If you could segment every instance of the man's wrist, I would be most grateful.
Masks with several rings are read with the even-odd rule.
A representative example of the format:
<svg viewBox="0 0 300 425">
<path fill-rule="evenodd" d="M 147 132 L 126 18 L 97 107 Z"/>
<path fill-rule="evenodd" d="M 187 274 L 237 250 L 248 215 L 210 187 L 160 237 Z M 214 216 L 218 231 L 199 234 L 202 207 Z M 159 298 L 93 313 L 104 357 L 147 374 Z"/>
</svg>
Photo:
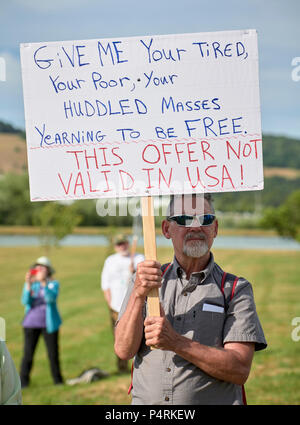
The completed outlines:
<svg viewBox="0 0 300 425">
<path fill-rule="evenodd" d="M 177 354 L 180 355 L 184 353 L 185 349 L 187 346 L 191 341 L 191 340 L 179 334 L 176 334 L 176 338 L 174 340 L 174 347 L 173 351 Z"/>
<path fill-rule="evenodd" d="M 134 300 L 139 303 L 141 303 L 141 305 L 145 305 L 144 304 L 147 298 L 147 296 L 143 294 L 142 295 L 138 293 L 139 292 L 135 289 L 133 292 Z"/>
</svg>

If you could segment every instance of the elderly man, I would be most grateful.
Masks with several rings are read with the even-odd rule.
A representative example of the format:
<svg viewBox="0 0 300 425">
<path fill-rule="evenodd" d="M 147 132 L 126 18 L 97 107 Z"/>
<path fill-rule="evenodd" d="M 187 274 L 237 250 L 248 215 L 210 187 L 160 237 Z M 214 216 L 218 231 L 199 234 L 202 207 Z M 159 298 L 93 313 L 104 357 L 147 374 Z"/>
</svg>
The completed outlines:
<svg viewBox="0 0 300 425">
<path fill-rule="evenodd" d="M 135 356 L 133 377 L 132 404 L 244 404 L 243 386 L 249 374 L 254 352 L 266 347 L 266 342 L 256 311 L 251 285 L 247 280 L 226 273 L 214 262 L 214 258 L 210 250 L 218 231 L 218 225 L 210 196 L 177 196 L 172 199 L 168 210 L 167 219 L 162 222 L 162 231 L 165 237 L 172 240 L 175 255 L 172 263 L 163 267 L 156 261 L 144 261 L 138 265 L 136 275 L 124 301 L 116 329 L 115 351 L 121 358 L 128 359 Z M 160 288 L 161 317 L 146 317 L 146 303 L 148 292 L 154 288 Z"/>
</svg>

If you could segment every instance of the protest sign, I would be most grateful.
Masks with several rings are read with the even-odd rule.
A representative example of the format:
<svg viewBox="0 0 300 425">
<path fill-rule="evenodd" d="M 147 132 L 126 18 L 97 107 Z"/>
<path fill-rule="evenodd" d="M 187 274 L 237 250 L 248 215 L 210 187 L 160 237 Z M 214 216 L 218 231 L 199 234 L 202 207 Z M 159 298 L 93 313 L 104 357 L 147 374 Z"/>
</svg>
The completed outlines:
<svg viewBox="0 0 300 425">
<path fill-rule="evenodd" d="M 205 33 L 37 43 L 21 44 L 21 55 L 31 200 L 36 201 L 161 195 L 187 193 L 259 190 L 263 188 L 263 175 L 258 70 L 257 35 L 255 30 Z"/>
</svg>

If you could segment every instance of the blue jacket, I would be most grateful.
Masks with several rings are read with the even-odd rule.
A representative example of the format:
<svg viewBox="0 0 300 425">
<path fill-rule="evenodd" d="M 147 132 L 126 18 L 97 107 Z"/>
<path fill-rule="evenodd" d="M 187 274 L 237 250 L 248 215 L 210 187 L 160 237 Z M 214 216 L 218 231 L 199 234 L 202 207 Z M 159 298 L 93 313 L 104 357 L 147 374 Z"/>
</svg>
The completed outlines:
<svg viewBox="0 0 300 425">
<path fill-rule="evenodd" d="M 59 291 L 59 282 L 55 280 L 47 281 L 47 285 L 45 287 L 45 296 L 44 296 L 46 304 L 46 329 L 48 333 L 51 333 L 57 331 L 62 322 L 62 321 L 57 308 L 56 301 Z M 27 314 L 31 307 L 33 299 L 37 297 L 41 286 L 40 282 L 36 281 L 31 286 L 31 290 L 26 289 L 26 282 L 24 285 L 21 302 L 25 307 L 25 314 Z"/>
</svg>

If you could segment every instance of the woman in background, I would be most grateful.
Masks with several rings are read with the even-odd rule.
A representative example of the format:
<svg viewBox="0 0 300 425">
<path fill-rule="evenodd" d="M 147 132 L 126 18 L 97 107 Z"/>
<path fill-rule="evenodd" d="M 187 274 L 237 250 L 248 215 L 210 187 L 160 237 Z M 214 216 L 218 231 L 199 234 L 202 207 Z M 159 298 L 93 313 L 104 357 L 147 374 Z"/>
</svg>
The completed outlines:
<svg viewBox="0 0 300 425">
<path fill-rule="evenodd" d="M 22 324 L 24 329 L 24 353 L 21 365 L 21 370 L 20 375 L 22 388 L 28 387 L 30 380 L 30 373 L 33 363 L 33 358 L 39 337 L 42 333 L 46 345 L 49 359 L 52 377 L 55 385 L 63 383 L 63 379 L 61 374 L 59 360 L 59 348 L 58 344 L 59 328 L 62 322 L 57 307 L 56 302 L 59 291 L 59 282 L 52 279 L 54 271 L 50 261 L 47 257 L 39 257 L 36 261 L 30 271 L 26 273 L 24 286 L 22 296 L 22 304 L 25 305 L 25 317 Z"/>
</svg>

